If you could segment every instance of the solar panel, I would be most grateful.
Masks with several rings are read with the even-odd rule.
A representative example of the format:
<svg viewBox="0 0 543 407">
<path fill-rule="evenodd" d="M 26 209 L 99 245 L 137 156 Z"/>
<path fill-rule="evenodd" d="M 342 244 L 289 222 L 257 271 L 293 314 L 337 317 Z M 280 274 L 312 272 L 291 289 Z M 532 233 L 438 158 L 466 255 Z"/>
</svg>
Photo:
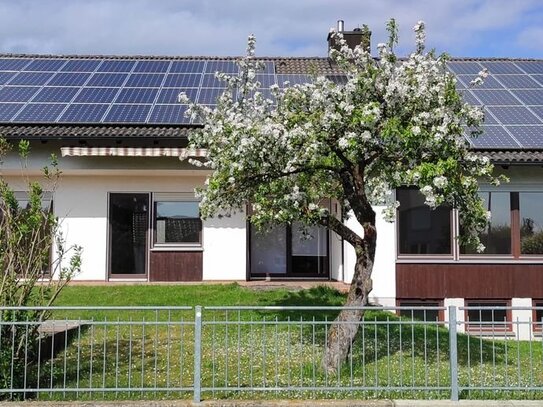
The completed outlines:
<svg viewBox="0 0 543 407">
<path fill-rule="evenodd" d="M 529 74 L 543 74 L 543 61 L 516 61 L 515 64 L 523 71 Z"/>
<path fill-rule="evenodd" d="M 525 148 L 540 148 L 543 143 L 543 125 L 536 125 L 532 126 L 505 126 L 515 137 L 521 144 Z"/>
<path fill-rule="evenodd" d="M 11 86 L 0 89 L 0 102 L 26 102 L 32 98 L 32 96 L 36 94 L 40 89 L 39 87 L 14 87 Z"/>
<path fill-rule="evenodd" d="M 48 82 L 48 86 L 81 86 L 85 84 L 91 75 L 91 73 L 69 73 L 61 72 L 63 73 L 58 73 Z"/>
<path fill-rule="evenodd" d="M 87 59 L 70 59 L 59 71 L 66 72 L 91 72 L 95 71 L 98 66 L 101 62 L 101 60 Z"/>
<path fill-rule="evenodd" d="M 541 124 L 541 121 L 524 106 L 509 106 L 507 107 L 488 107 L 487 109 L 493 113 L 499 121 L 503 124 Z"/>
<path fill-rule="evenodd" d="M 0 85 L 3 85 L 7 83 L 16 73 L 14 72 L 0 72 Z"/>
<path fill-rule="evenodd" d="M 481 64 L 492 74 L 519 74 L 523 72 L 517 67 L 516 67 L 514 63 L 510 61 L 508 62 L 503 61 L 497 62 L 490 61 L 486 61 Z"/>
<path fill-rule="evenodd" d="M 476 62 L 462 62 L 456 61 L 447 63 L 447 67 L 454 73 L 459 74 L 470 74 L 475 75 L 483 69 L 483 66 Z"/>
<path fill-rule="evenodd" d="M 341 84 L 342 85 L 347 83 L 348 79 L 346 75 L 326 75 L 326 78 L 331 81 L 337 84 Z"/>
<path fill-rule="evenodd" d="M 103 121 L 103 122 L 118 123 L 142 123 L 146 122 L 147 116 L 153 105 L 135 104 L 113 104 L 110 109 Z"/>
<path fill-rule="evenodd" d="M 0 70 L 13 71 L 18 71 L 22 69 L 32 61 L 31 59 L 9 58 L 5 58 L 7 59 L 0 59 Z"/>
<path fill-rule="evenodd" d="M 461 80 L 466 87 L 476 89 L 502 89 L 505 87 L 497 81 L 495 77 L 489 76 L 485 79 L 482 85 L 472 86 L 471 83 L 478 75 L 457 75 L 457 78 Z"/>
<path fill-rule="evenodd" d="M 21 103 L 0 103 L 0 120 L 3 121 L 10 121 L 15 114 L 25 105 Z"/>
<path fill-rule="evenodd" d="M 99 86 L 114 87 L 118 87 L 122 86 L 129 74 L 109 73 L 95 73 L 90 79 L 87 85 L 90 86 Z"/>
<path fill-rule="evenodd" d="M 190 124 L 190 118 L 186 118 L 184 114 L 187 109 L 187 105 L 175 104 L 170 104 L 166 105 L 156 105 L 151 113 L 149 120 L 149 123 L 170 124 Z"/>
<path fill-rule="evenodd" d="M 541 120 L 542 122 L 543 120 L 543 106 L 531 106 L 530 108 L 532 112 L 538 116 Z"/>
<path fill-rule="evenodd" d="M 199 74 L 167 74 L 163 87 L 192 87 L 199 88 L 203 75 Z"/>
<path fill-rule="evenodd" d="M 32 85 L 41 86 L 45 85 L 48 81 L 55 73 L 43 72 L 22 72 L 10 80 L 10 85 Z"/>
<path fill-rule="evenodd" d="M 466 89 L 466 90 L 461 91 L 460 93 L 464 102 L 468 103 L 472 105 L 482 105 L 482 102 L 477 99 L 471 91 Z"/>
<path fill-rule="evenodd" d="M 208 60 L 206 65 L 205 72 L 208 73 L 213 74 L 216 72 L 222 72 L 231 74 L 234 73 L 238 73 L 239 70 L 237 65 L 234 61 L 214 60 Z"/>
<path fill-rule="evenodd" d="M 107 88 L 90 87 L 82 89 L 73 102 L 80 103 L 109 103 L 113 102 L 118 92 L 118 88 Z"/>
<path fill-rule="evenodd" d="M 529 105 L 543 105 L 543 89 L 531 90 L 512 90 L 511 92 L 521 100 L 524 104 Z"/>
<path fill-rule="evenodd" d="M 54 122 L 60 114 L 67 106 L 67 104 L 36 103 L 34 104 L 27 104 L 24 108 L 14 119 L 15 122 Z"/>
<path fill-rule="evenodd" d="M 159 89 L 157 88 L 123 88 L 116 99 L 116 103 L 136 103 L 134 104 L 143 103 L 152 103 L 154 102 Z"/>
<path fill-rule="evenodd" d="M 216 78 L 214 74 L 205 74 L 204 76 L 203 74 L 202 87 L 205 88 L 224 88 L 226 87 L 226 83 Z"/>
<path fill-rule="evenodd" d="M 538 81 L 539 86 L 542 86 L 543 84 L 543 75 L 531 75 L 531 78 L 535 80 L 537 83 Z"/>
<path fill-rule="evenodd" d="M 508 88 L 539 88 L 542 86 L 528 75 L 519 75 L 513 74 L 515 75 L 499 75 L 495 77 Z"/>
<path fill-rule="evenodd" d="M 137 61 L 133 60 L 105 60 L 96 71 L 101 72 L 131 72 L 135 65 Z"/>
<path fill-rule="evenodd" d="M 310 75 L 300 74 L 277 74 L 277 84 L 282 88 L 292 86 L 297 84 L 301 84 L 312 83 L 313 79 Z"/>
<path fill-rule="evenodd" d="M 172 61 L 170 68 L 169 73 L 202 73 L 206 62 L 202 60 L 179 60 L 177 61 Z"/>
<path fill-rule="evenodd" d="M 499 124 L 499 123 L 493 115 L 489 112 L 487 107 L 485 107 L 484 110 L 484 124 L 488 124 L 486 125 L 493 124 Z"/>
<path fill-rule="evenodd" d="M 45 87 L 40 90 L 40 92 L 33 98 L 33 102 L 63 102 L 67 103 L 70 102 L 80 89 L 76 87 Z"/>
<path fill-rule="evenodd" d="M 109 104 L 80 104 L 72 103 L 67 109 L 58 120 L 59 122 L 78 123 L 85 123 L 100 122 L 103 116 L 109 107 Z"/>
<path fill-rule="evenodd" d="M 162 89 L 160 92 L 156 103 L 161 104 L 173 104 L 178 103 L 178 99 L 179 93 L 183 92 L 187 94 L 187 95 L 191 101 L 195 101 L 197 97 L 198 92 L 198 88 L 171 88 L 169 89 Z"/>
<path fill-rule="evenodd" d="M 54 72 L 60 69 L 67 61 L 66 59 L 52 59 L 46 58 L 48 59 L 36 59 L 22 69 L 24 71 L 30 71 L 41 72 L 45 71 Z"/>
<path fill-rule="evenodd" d="M 216 104 L 216 99 L 226 90 L 223 88 L 201 88 L 198 96 L 197 103 L 202 104 L 212 105 Z"/>
<path fill-rule="evenodd" d="M 502 126 L 495 126 L 485 125 L 483 128 L 483 133 L 477 137 L 471 137 L 468 132 L 466 135 L 466 139 L 476 148 L 519 148 L 520 146 L 509 134 Z"/>
<path fill-rule="evenodd" d="M 165 73 L 168 69 L 171 61 L 151 60 L 147 61 L 143 61 L 139 61 L 134 70 L 134 72 L 145 73 Z"/>
<path fill-rule="evenodd" d="M 520 105 L 521 103 L 507 90 L 492 90 L 476 89 L 472 89 L 473 94 L 485 105 Z"/>
<path fill-rule="evenodd" d="M 263 74 L 257 74 L 256 79 L 261 85 L 260 87 L 264 88 L 268 88 L 273 85 L 276 84 L 275 75 Z"/>
<path fill-rule="evenodd" d="M 125 86 L 130 87 L 160 87 L 164 78 L 164 74 L 131 74 L 128 79 Z"/>
</svg>

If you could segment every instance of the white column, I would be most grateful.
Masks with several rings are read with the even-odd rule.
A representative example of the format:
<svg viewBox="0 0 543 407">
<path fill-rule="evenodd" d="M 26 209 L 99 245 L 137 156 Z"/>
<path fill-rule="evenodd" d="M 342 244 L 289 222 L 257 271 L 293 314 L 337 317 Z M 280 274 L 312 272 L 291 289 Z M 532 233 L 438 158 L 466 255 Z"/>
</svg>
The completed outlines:
<svg viewBox="0 0 543 407">
<path fill-rule="evenodd" d="M 532 324 L 529 322 L 533 319 L 532 309 L 522 310 L 516 310 L 512 309 L 512 316 L 513 330 L 516 334 L 520 340 L 530 340 L 532 332 Z M 531 298 L 513 298 L 511 303 L 512 307 L 532 307 L 532 302 Z"/>
<path fill-rule="evenodd" d="M 444 298 L 444 306 L 448 308 L 449 306 L 457 306 L 457 320 L 459 323 L 457 327 L 457 332 L 462 332 L 462 333 L 466 331 L 465 320 L 465 312 L 458 307 L 464 307 L 464 298 Z M 448 309 L 444 312 L 444 318 L 446 323 L 448 323 L 448 319 L 449 317 L 448 313 Z"/>
</svg>

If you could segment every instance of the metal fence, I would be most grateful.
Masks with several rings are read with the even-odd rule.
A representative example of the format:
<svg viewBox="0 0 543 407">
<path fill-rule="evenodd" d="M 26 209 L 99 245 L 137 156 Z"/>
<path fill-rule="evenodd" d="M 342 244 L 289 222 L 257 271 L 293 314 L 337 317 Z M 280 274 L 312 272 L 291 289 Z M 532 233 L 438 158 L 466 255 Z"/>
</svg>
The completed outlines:
<svg viewBox="0 0 543 407">
<path fill-rule="evenodd" d="M 322 362 L 333 322 L 341 307 L 199 307 L 56 307 L 46 308 L 0 307 L 0 399 L 108 399 L 191 398 L 195 401 L 207 398 L 298 398 L 452 398 L 543 398 L 543 338 L 541 334 L 542 321 L 535 320 L 543 308 L 501 307 L 364 307 L 364 316 L 358 323 L 358 332 L 343 364 L 332 371 L 325 369 Z"/>
</svg>

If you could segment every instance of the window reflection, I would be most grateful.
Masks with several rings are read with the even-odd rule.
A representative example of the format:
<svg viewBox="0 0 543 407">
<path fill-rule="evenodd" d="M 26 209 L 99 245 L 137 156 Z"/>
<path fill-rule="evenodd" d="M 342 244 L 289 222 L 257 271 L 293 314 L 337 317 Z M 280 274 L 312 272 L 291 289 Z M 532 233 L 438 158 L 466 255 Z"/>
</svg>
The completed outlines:
<svg viewBox="0 0 543 407">
<path fill-rule="evenodd" d="M 521 250 L 521 254 L 543 254 L 543 193 L 524 192 L 519 194 L 520 228 Z"/>
<path fill-rule="evenodd" d="M 433 210 L 424 204 L 425 198 L 417 189 L 408 189 L 406 188 L 397 190 L 397 198 L 400 203 L 399 212 L 399 254 L 451 254 L 451 211 L 449 207 L 439 207 Z"/>
<path fill-rule="evenodd" d="M 199 217 L 199 211 L 198 202 L 194 201 L 155 201 L 155 222 L 156 244 L 163 244 L 188 243 L 200 243 L 201 239 L 202 223 Z"/>
<path fill-rule="evenodd" d="M 486 247 L 482 254 L 511 254 L 511 219 L 510 196 L 510 192 L 479 192 L 479 195 L 483 201 L 486 209 L 491 212 L 491 219 L 485 230 L 480 236 L 481 243 Z M 464 254 L 478 254 L 475 247 L 464 247 L 460 250 Z"/>
</svg>

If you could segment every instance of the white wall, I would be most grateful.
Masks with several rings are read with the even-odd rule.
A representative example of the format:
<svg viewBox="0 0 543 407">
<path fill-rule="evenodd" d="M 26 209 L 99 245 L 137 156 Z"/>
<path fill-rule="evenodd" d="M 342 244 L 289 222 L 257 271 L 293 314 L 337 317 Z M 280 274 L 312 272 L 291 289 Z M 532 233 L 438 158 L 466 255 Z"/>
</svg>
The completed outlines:
<svg viewBox="0 0 543 407">
<path fill-rule="evenodd" d="M 394 306 L 396 289 L 395 282 L 396 239 L 395 228 L 395 223 L 387 222 L 383 219 L 381 212 L 384 207 L 377 206 L 373 208 L 376 213 L 377 243 L 375 262 L 372 275 L 373 285 L 373 289 L 370 295 L 370 301 L 383 305 Z M 356 257 L 352 246 L 348 243 L 344 241 L 344 282 L 350 283 L 352 279 Z M 363 237 L 363 230 L 360 224 L 356 220 L 352 215 L 346 222 L 347 226 Z"/>
<path fill-rule="evenodd" d="M 54 212 L 61 220 L 61 227 L 68 246 L 75 244 L 83 246 L 82 272 L 77 276 L 77 280 L 86 280 L 103 281 L 107 279 L 108 193 L 113 192 L 180 192 L 193 193 L 195 187 L 203 185 L 205 175 L 194 176 L 184 175 L 165 175 L 160 172 L 147 171 L 147 175 L 135 175 L 125 172 L 121 175 L 101 176 L 77 176 L 64 174 L 54 196 Z M 245 279 L 246 269 L 246 248 L 245 219 L 243 214 L 238 214 L 228 218 L 206 220 L 203 225 L 203 247 L 204 255 L 203 278 L 215 280 L 236 280 Z M 16 190 L 26 190 L 25 184 L 19 178 L 5 177 Z"/>
<path fill-rule="evenodd" d="M 203 280 L 246 280 L 247 239 L 246 232 L 246 221 L 245 214 L 242 212 L 233 214 L 229 217 L 215 218 L 204 221 L 203 241 L 204 245 L 203 270 Z"/>
</svg>

